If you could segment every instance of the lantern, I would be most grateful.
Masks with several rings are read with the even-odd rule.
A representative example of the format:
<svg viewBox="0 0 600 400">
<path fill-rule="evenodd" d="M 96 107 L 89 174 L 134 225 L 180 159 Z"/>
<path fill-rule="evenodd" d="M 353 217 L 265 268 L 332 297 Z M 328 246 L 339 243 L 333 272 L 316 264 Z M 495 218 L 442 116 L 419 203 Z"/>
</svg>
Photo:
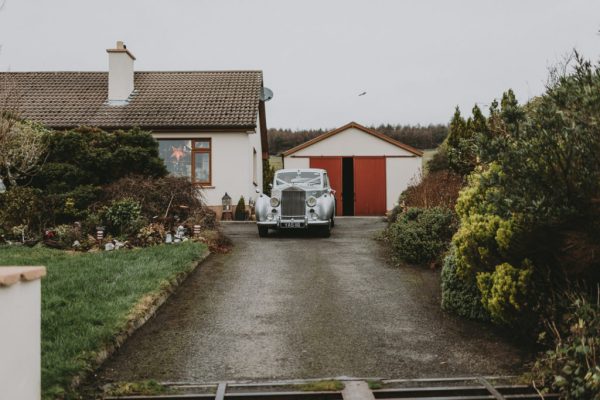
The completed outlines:
<svg viewBox="0 0 600 400">
<path fill-rule="evenodd" d="M 231 198 L 226 192 L 224 196 L 222 198 L 223 211 L 226 212 L 230 212 L 231 210 Z"/>
<path fill-rule="evenodd" d="M 96 229 L 96 239 L 101 243 L 104 237 L 105 227 L 101 226 L 97 226 Z"/>
<path fill-rule="evenodd" d="M 193 228 L 194 236 L 200 236 L 201 230 L 201 225 L 194 225 Z"/>
</svg>

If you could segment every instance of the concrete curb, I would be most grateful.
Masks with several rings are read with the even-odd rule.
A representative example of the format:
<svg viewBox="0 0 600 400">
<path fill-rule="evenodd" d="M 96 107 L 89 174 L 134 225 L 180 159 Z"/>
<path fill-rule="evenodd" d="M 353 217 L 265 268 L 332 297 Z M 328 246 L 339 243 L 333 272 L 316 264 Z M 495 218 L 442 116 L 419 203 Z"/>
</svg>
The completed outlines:
<svg viewBox="0 0 600 400">
<path fill-rule="evenodd" d="M 89 371 L 83 371 L 72 378 L 71 388 L 75 390 L 88 378 L 111 356 L 139 329 L 151 318 L 155 315 L 158 310 L 179 287 L 212 253 L 207 249 L 204 254 L 186 270 L 179 273 L 165 285 L 161 286 L 157 292 L 148 294 L 140 299 L 131 309 L 126 323 L 122 330 L 115 334 L 111 343 L 98 351 Z"/>
</svg>

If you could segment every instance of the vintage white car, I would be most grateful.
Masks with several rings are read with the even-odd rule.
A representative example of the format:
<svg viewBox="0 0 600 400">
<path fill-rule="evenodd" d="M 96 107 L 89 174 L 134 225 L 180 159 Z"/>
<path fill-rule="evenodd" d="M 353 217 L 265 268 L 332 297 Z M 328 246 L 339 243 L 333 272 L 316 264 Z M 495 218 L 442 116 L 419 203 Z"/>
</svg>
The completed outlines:
<svg viewBox="0 0 600 400">
<path fill-rule="evenodd" d="M 271 198 L 264 193 L 260 193 L 255 205 L 255 212 L 259 235 L 261 237 L 267 236 L 269 229 L 315 229 L 325 237 L 329 237 L 331 229 L 334 225 L 335 207 L 335 191 L 331 189 L 326 170 L 320 169 L 283 169 L 276 172 L 272 186 Z"/>
</svg>

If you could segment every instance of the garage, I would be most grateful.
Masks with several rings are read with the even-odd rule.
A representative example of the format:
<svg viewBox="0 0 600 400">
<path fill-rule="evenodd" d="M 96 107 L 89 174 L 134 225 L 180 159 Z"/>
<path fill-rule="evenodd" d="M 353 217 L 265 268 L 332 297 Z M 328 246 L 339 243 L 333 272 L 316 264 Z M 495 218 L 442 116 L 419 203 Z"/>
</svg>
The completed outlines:
<svg viewBox="0 0 600 400">
<path fill-rule="evenodd" d="M 331 185 L 336 192 L 336 216 L 380 216 L 392 209 L 399 196 L 412 182 L 419 178 L 422 162 L 422 152 L 414 148 L 352 121 L 351 123 L 323 134 L 283 153 L 284 168 L 321 168 L 327 170 Z"/>
</svg>

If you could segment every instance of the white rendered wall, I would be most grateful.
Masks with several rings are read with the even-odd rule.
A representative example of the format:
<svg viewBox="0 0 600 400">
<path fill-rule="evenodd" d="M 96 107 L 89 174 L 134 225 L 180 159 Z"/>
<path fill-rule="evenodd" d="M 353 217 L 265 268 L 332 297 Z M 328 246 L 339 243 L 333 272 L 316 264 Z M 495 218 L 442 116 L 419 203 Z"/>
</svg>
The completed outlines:
<svg viewBox="0 0 600 400">
<path fill-rule="evenodd" d="M 2 343 L 2 353 L 0 357 L 0 399 L 39 400 L 41 396 L 41 347 L 40 343 L 41 323 L 41 300 L 40 279 L 18 282 L 8 286 L 0 286 L 0 343 Z"/>
<path fill-rule="evenodd" d="M 420 179 L 421 173 L 422 161 L 421 157 L 416 157 L 412 158 L 386 158 L 386 207 L 388 211 L 392 209 L 397 201 L 400 195 L 410 184 L 415 183 Z"/>
<path fill-rule="evenodd" d="M 127 100 L 134 89 L 134 60 L 125 52 L 109 52 L 109 67 L 108 90 L 108 100 L 113 101 L 122 101 Z"/>
<path fill-rule="evenodd" d="M 260 122 L 257 118 L 256 133 L 248 133 L 249 145 L 249 177 L 250 179 L 248 183 L 248 196 L 244 195 L 247 205 L 249 196 L 251 196 L 255 201 L 257 196 L 256 191 L 257 187 L 261 192 L 263 188 L 263 172 L 262 151 L 262 147 L 260 126 Z M 253 160 L 254 156 L 254 148 L 256 151 L 257 160 L 256 165 L 257 169 L 256 174 L 256 180 L 253 179 L 253 170 L 254 164 Z"/>
<path fill-rule="evenodd" d="M 287 169 L 294 169 L 309 168 L 310 166 L 310 159 L 308 158 L 301 158 L 285 157 L 284 159 L 284 163 L 283 167 Z"/>
<path fill-rule="evenodd" d="M 350 128 L 346 130 L 298 151 L 286 158 L 286 168 L 288 158 L 295 156 L 372 156 L 395 155 L 413 156 L 414 154 L 387 142 L 370 134 L 364 132 L 355 128 Z"/>
<path fill-rule="evenodd" d="M 252 160 L 253 147 L 257 146 L 258 157 L 261 157 L 260 135 L 256 133 L 238 132 L 240 133 L 154 133 L 153 138 L 158 139 L 180 139 L 211 138 L 211 174 L 212 186 L 203 188 L 203 192 L 207 206 L 222 206 L 222 198 L 226 192 L 232 197 L 232 204 L 236 204 L 242 194 L 247 202 L 249 198 L 256 196 L 253 181 L 252 170 L 253 158 Z M 262 162 L 259 162 L 260 175 L 258 184 L 262 184 Z"/>
</svg>

